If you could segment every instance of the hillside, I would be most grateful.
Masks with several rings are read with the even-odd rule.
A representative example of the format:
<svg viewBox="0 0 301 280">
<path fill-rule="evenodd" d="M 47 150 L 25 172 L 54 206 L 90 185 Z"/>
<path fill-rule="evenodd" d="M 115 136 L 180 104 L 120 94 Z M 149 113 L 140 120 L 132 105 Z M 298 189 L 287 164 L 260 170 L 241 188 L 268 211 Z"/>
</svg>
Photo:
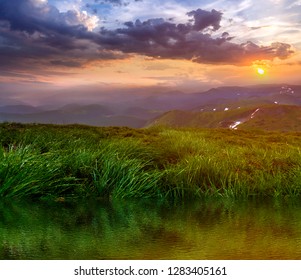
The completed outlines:
<svg viewBox="0 0 301 280">
<path fill-rule="evenodd" d="M 157 118 L 148 124 L 148 126 L 158 126 L 181 127 L 192 127 L 215 128 L 245 129 L 279 130 L 280 131 L 301 131 L 301 106 L 283 105 L 265 105 L 258 107 L 251 107 L 222 111 L 199 112 L 187 111 L 170 111 Z"/>
<path fill-rule="evenodd" d="M 269 119 L 269 115 L 278 114 L 277 112 L 273 113 L 275 106 L 291 106 L 297 114 L 291 114 L 290 110 L 279 111 L 284 128 L 291 130 L 299 130 L 298 117 L 298 110 L 293 106 L 301 106 L 301 85 L 262 85 L 244 87 L 232 86 L 213 88 L 205 92 L 187 93 L 179 91 L 162 91 L 146 92 L 142 89 L 131 92 L 117 93 L 107 96 L 105 100 L 96 99 L 97 94 L 75 92 L 68 100 L 61 99 L 59 104 L 59 96 L 45 100 L 38 106 L 33 106 L 29 104 L 13 103 L 1 103 L 0 110 L 0 122 L 8 122 L 62 124 L 83 124 L 97 126 L 126 126 L 134 128 L 140 128 L 150 125 L 159 124 L 177 127 L 189 126 L 196 127 L 228 127 L 239 121 L 245 124 L 240 127 L 251 128 L 278 129 L 275 124 L 270 126 L 268 121 L 277 123 L 273 117 Z M 251 122 L 245 122 L 257 108 L 266 108 L 267 119 L 261 113 Z M 290 113 L 286 117 L 283 112 Z"/>
<path fill-rule="evenodd" d="M 211 89 L 206 92 L 197 94 L 203 98 L 198 104 L 190 107 L 189 110 L 198 111 L 211 111 L 215 109 L 216 111 L 223 110 L 226 108 L 236 108 L 250 106 L 258 106 L 275 104 L 288 105 L 301 105 L 301 86 L 283 85 L 259 85 L 261 86 L 239 87 L 223 87 L 215 88 Z"/>
</svg>

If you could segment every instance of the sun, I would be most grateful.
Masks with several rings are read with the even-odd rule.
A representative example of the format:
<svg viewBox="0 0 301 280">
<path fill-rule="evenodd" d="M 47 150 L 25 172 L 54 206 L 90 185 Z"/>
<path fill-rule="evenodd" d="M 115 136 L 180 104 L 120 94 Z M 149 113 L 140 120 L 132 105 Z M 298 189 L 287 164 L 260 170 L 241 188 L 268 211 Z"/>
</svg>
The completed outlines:
<svg viewBox="0 0 301 280">
<path fill-rule="evenodd" d="M 260 75 L 264 75 L 265 74 L 265 70 L 262 68 L 257 68 L 257 73 Z"/>
</svg>

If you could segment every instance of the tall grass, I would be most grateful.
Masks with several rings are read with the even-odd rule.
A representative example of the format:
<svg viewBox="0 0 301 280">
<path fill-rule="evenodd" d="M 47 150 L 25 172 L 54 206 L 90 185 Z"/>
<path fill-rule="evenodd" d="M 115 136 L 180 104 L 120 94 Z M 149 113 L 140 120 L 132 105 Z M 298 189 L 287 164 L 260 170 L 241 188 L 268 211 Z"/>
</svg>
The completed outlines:
<svg viewBox="0 0 301 280">
<path fill-rule="evenodd" d="M 63 195 L 69 192 L 70 188 L 74 188 L 78 183 L 76 177 L 64 175 L 64 168 L 62 160 L 54 154 L 47 154 L 41 155 L 36 153 L 31 146 L 10 146 L 6 151 L 0 146 L 0 197 L 10 197 L 37 196 L 41 197 L 42 196 Z"/>
<path fill-rule="evenodd" d="M 38 198 L 79 197 L 149 197 L 178 199 L 211 196 L 234 197 L 265 196 L 301 196 L 301 134 L 297 133 L 256 132 L 220 130 L 150 128 L 138 130 L 126 128 L 101 128 L 73 125 L 69 126 L 8 124 L 0 124 L 0 197 L 29 197 Z"/>
<path fill-rule="evenodd" d="M 93 171 L 93 186 L 96 188 L 98 195 L 102 196 L 125 197 L 149 197 L 160 196 L 159 184 L 159 180 L 162 176 L 161 172 L 155 168 L 151 156 L 153 152 L 146 147 L 142 147 L 141 143 L 134 141 L 128 141 L 120 140 L 117 142 L 107 143 L 103 145 L 103 149 L 97 159 L 95 167 Z"/>
</svg>

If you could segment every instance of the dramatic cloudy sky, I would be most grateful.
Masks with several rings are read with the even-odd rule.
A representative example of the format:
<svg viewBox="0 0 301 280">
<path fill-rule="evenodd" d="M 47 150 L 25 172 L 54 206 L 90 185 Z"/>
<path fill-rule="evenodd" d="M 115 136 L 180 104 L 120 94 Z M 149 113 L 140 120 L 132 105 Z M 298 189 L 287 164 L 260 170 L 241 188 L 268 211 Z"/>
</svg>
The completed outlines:
<svg viewBox="0 0 301 280">
<path fill-rule="evenodd" d="M 175 87 L 187 91 L 195 91 L 213 86 L 270 83 L 300 83 L 301 61 L 301 0 L 295 0 L 158 0 L 0 0 L 0 92 L 27 91 L 48 91 L 56 89 L 78 88 L 103 86 L 121 88 L 144 87 Z M 261 76 L 256 71 L 257 67 L 265 68 L 266 74 Z"/>
</svg>

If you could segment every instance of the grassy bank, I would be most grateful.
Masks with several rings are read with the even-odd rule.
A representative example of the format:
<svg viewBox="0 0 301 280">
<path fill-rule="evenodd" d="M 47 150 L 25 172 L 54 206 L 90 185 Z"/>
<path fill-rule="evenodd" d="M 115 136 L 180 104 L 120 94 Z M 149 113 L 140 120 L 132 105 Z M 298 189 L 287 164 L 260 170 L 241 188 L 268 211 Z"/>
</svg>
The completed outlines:
<svg viewBox="0 0 301 280">
<path fill-rule="evenodd" d="M 178 129 L 154 128 L 137 130 L 128 128 L 101 128 L 73 125 L 68 126 L 8 124 L 0 124 L 0 197 L 26 197 L 48 199 L 54 199 L 64 197 L 148 197 L 180 199 L 189 197 L 210 196 L 244 197 L 253 196 L 301 196 L 301 133 L 284 133 L 252 131 L 240 131 L 200 129 Z"/>
</svg>

